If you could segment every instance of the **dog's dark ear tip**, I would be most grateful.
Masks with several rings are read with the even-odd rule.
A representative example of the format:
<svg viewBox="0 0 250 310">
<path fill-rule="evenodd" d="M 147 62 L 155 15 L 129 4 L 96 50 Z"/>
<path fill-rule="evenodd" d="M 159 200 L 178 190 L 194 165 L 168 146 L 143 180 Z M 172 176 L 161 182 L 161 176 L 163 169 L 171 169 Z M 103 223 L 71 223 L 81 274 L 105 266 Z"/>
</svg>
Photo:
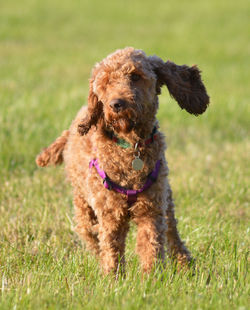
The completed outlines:
<svg viewBox="0 0 250 310">
<path fill-rule="evenodd" d="M 207 101 L 202 102 L 199 107 L 198 110 L 193 113 L 195 116 L 198 116 L 204 113 L 207 109 L 209 104 L 209 100 Z"/>
<path fill-rule="evenodd" d="M 207 109 L 209 105 L 209 97 L 207 94 L 203 94 L 202 98 L 189 98 L 192 99 L 185 102 L 182 101 L 181 104 L 179 104 L 181 108 L 186 110 L 189 113 L 193 115 L 198 116 L 204 113 Z"/>
</svg>

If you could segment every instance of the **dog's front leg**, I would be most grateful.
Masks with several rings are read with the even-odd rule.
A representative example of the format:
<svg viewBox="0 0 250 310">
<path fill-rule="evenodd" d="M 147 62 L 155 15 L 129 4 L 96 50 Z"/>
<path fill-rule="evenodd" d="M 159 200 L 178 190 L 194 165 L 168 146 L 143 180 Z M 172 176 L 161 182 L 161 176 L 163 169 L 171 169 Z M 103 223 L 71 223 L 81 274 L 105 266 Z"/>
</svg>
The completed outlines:
<svg viewBox="0 0 250 310">
<path fill-rule="evenodd" d="M 75 229 L 78 234 L 82 240 L 86 243 L 87 248 L 95 253 L 98 258 L 100 249 L 99 250 L 98 228 L 98 223 L 97 219 L 93 210 L 88 204 L 83 197 L 79 195 L 75 195 L 74 199 L 75 213 L 75 218 L 76 225 Z"/>
<path fill-rule="evenodd" d="M 100 256 L 101 266 L 105 275 L 111 272 L 117 273 L 118 271 L 123 271 L 124 267 L 125 258 L 124 257 L 125 245 L 125 241 L 126 237 L 129 227 L 129 219 L 127 214 L 127 210 L 119 210 L 119 207 L 105 210 L 101 213 L 99 220 L 100 220 L 99 232 L 100 248 Z"/>
<path fill-rule="evenodd" d="M 137 225 L 138 229 L 137 236 L 137 249 L 136 249 L 141 261 L 143 271 L 149 273 L 157 261 L 157 260 L 164 261 L 164 249 L 166 229 L 166 222 L 163 214 L 159 214 L 152 215 L 154 214 L 149 214 L 142 217 L 140 216 L 135 216 L 134 220 Z"/>
</svg>

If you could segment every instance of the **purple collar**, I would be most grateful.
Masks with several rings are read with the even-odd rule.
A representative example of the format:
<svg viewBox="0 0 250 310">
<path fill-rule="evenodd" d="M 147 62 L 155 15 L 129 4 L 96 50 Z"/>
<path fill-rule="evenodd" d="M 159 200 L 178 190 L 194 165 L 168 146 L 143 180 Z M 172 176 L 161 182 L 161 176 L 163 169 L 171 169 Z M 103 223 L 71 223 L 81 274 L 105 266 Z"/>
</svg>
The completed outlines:
<svg viewBox="0 0 250 310">
<path fill-rule="evenodd" d="M 137 190 L 133 190 L 127 189 L 115 183 L 109 179 L 105 172 L 106 171 L 101 170 L 98 163 L 98 159 L 92 159 L 89 164 L 89 168 L 95 167 L 98 173 L 103 180 L 104 187 L 107 189 L 116 191 L 116 192 L 127 195 L 127 199 L 129 206 L 130 206 L 137 201 L 137 194 L 142 192 L 149 188 L 156 180 L 158 176 L 161 162 L 160 160 L 157 161 L 154 169 L 148 176 L 146 182 L 142 188 Z"/>
</svg>

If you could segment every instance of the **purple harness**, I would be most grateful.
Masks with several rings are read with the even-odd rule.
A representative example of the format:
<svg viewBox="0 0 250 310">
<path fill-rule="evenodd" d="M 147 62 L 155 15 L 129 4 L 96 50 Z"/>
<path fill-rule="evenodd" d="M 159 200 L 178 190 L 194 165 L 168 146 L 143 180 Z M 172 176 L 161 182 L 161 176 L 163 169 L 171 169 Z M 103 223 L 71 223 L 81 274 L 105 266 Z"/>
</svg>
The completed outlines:
<svg viewBox="0 0 250 310">
<path fill-rule="evenodd" d="M 127 199 L 129 206 L 130 206 L 137 201 L 137 194 L 142 192 L 149 188 L 156 180 L 158 176 L 160 167 L 160 160 L 157 161 L 154 170 L 149 174 L 146 182 L 142 188 L 137 190 L 133 190 L 127 189 L 111 181 L 106 174 L 105 171 L 101 170 L 98 163 L 98 159 L 92 159 L 89 164 L 89 168 L 95 167 L 98 173 L 103 180 L 104 187 L 107 189 L 112 190 L 112 189 L 119 193 L 127 195 Z"/>
</svg>

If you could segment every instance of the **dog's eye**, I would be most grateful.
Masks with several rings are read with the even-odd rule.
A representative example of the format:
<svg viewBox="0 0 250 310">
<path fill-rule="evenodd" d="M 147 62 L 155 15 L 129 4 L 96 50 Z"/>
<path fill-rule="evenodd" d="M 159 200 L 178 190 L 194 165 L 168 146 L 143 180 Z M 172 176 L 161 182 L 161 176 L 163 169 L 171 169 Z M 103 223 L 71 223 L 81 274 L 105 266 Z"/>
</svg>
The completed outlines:
<svg viewBox="0 0 250 310">
<path fill-rule="evenodd" d="M 134 82 L 138 81 L 142 78 L 141 77 L 139 74 L 133 73 L 131 75 L 131 80 Z"/>
</svg>

